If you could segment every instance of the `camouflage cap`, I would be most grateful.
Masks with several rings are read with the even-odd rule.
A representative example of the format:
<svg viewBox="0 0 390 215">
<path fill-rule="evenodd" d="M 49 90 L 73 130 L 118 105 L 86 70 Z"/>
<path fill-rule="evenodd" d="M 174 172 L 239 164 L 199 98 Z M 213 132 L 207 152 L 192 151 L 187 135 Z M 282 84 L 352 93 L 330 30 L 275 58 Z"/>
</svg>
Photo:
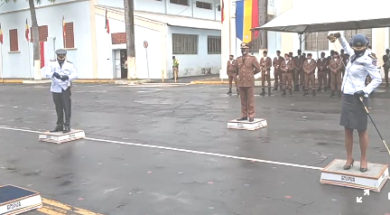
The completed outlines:
<svg viewBox="0 0 390 215">
<path fill-rule="evenodd" d="M 244 42 L 242 43 L 241 44 L 241 49 L 249 49 L 250 48 L 248 44 Z"/>
</svg>

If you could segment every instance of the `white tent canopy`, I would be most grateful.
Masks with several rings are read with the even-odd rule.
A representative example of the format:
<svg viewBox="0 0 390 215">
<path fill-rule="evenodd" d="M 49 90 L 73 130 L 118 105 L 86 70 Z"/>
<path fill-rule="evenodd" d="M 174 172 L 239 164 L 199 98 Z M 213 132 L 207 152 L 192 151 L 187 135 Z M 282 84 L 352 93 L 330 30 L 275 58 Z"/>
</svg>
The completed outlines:
<svg viewBox="0 0 390 215">
<path fill-rule="evenodd" d="M 296 5 L 288 11 L 278 16 L 274 19 L 260 27 L 253 29 L 256 30 L 263 30 L 285 32 L 295 32 L 299 33 L 310 32 L 333 31 L 371 28 L 390 27 L 390 0 L 329 0 L 325 1 L 321 0 L 313 0 L 309 1 L 301 0 L 300 4 Z"/>
</svg>

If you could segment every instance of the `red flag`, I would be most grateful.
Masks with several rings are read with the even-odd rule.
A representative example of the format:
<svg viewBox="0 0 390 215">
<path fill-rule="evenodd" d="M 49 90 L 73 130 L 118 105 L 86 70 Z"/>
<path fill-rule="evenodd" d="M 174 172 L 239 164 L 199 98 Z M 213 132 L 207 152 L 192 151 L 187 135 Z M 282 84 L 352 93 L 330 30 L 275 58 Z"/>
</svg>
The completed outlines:
<svg viewBox="0 0 390 215">
<path fill-rule="evenodd" d="M 25 36 L 27 41 L 29 41 L 29 34 L 30 30 L 27 19 L 26 18 L 26 23 Z"/>
<path fill-rule="evenodd" d="M 222 0 L 221 9 L 221 21 L 223 24 L 224 18 L 224 0 Z"/>
<path fill-rule="evenodd" d="M 253 0 L 252 3 L 252 24 L 251 26 L 252 28 L 259 27 L 259 7 L 258 2 L 257 0 Z M 259 35 L 259 31 L 252 31 L 252 40 L 256 39 Z"/>
<path fill-rule="evenodd" d="M 105 28 L 107 33 L 109 34 L 110 33 L 110 29 L 108 16 L 107 13 L 108 13 L 106 8 L 105 15 Z"/>
<path fill-rule="evenodd" d="M 2 33 L 1 23 L 0 25 L 0 43 L 3 44 L 3 31 Z"/>
<path fill-rule="evenodd" d="M 64 48 L 68 48 L 66 46 L 66 24 L 64 19 L 64 15 L 62 21 L 63 38 Z"/>
</svg>

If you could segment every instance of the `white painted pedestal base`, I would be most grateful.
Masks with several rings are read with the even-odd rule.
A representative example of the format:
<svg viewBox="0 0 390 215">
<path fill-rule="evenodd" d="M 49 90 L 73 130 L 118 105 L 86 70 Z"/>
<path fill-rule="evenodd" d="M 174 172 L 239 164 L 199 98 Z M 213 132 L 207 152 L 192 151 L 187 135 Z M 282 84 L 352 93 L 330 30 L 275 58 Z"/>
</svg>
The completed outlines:
<svg viewBox="0 0 390 215">
<path fill-rule="evenodd" d="M 360 172 L 360 162 L 355 161 L 353 167 L 348 170 L 344 170 L 343 167 L 346 161 L 345 160 L 335 159 L 327 166 L 322 170 L 320 182 L 323 184 L 330 184 L 335 185 L 355 188 L 362 189 L 368 189 L 379 193 L 389 177 L 388 166 L 389 165 L 372 163 L 368 163 L 368 172 Z"/>
<path fill-rule="evenodd" d="M 265 119 L 255 118 L 253 122 L 249 122 L 248 120 L 240 121 L 236 120 L 232 120 L 227 123 L 227 128 L 236 129 L 250 130 L 254 130 L 262 128 L 267 127 L 267 122 Z"/>
<path fill-rule="evenodd" d="M 12 215 L 24 213 L 33 210 L 37 209 L 42 207 L 42 200 L 40 194 L 37 192 L 29 190 L 12 185 L 6 185 L 0 187 L 0 215 Z"/>
<path fill-rule="evenodd" d="M 39 139 L 40 141 L 49 142 L 53 143 L 60 144 L 76 140 L 80 139 L 85 138 L 85 132 L 82 130 L 76 130 L 72 129 L 69 133 L 57 132 L 46 132 L 42 133 L 39 135 Z"/>
</svg>

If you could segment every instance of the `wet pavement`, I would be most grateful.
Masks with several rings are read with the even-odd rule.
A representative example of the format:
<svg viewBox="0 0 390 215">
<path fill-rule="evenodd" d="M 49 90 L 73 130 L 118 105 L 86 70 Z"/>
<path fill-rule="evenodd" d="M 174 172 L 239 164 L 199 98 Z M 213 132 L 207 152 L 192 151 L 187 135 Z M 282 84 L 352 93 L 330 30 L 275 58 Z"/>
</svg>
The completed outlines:
<svg viewBox="0 0 390 215">
<path fill-rule="evenodd" d="M 239 117 L 239 97 L 226 95 L 226 86 L 196 85 L 183 86 L 159 85 L 142 85 L 138 86 L 81 84 L 72 88 L 72 127 L 85 130 L 87 139 L 61 145 L 39 142 L 38 135 L 27 131 L 43 131 L 54 127 L 56 117 L 48 85 L 0 85 L 0 126 L 28 130 L 24 131 L 0 129 L 0 184 L 13 184 L 39 191 L 43 197 L 104 214 L 142 215 L 167 214 L 211 215 L 306 214 L 390 214 L 390 185 L 386 184 L 382 191 L 363 197 L 363 203 L 356 203 L 356 197 L 364 196 L 362 190 L 319 184 L 320 170 L 311 167 L 324 167 L 335 158 L 344 158 L 343 128 L 339 126 L 340 99 L 322 93 L 315 97 L 303 97 L 301 93 L 290 96 L 282 97 L 279 92 L 270 97 L 256 96 L 256 115 L 268 120 L 268 128 L 255 131 L 229 130 L 225 127 L 228 120 Z M 373 116 L 386 139 L 390 139 L 388 131 L 390 124 L 388 109 L 390 105 L 390 92 L 381 89 L 372 101 Z M 369 122 L 369 161 L 390 164 L 390 159 L 372 125 Z M 227 158 L 201 152 L 212 153 L 304 165 L 308 168 L 241 160 L 234 157 Z M 359 150 L 355 133 L 354 157 L 359 160 Z M 40 212 L 29 212 L 34 215 Z"/>
</svg>

